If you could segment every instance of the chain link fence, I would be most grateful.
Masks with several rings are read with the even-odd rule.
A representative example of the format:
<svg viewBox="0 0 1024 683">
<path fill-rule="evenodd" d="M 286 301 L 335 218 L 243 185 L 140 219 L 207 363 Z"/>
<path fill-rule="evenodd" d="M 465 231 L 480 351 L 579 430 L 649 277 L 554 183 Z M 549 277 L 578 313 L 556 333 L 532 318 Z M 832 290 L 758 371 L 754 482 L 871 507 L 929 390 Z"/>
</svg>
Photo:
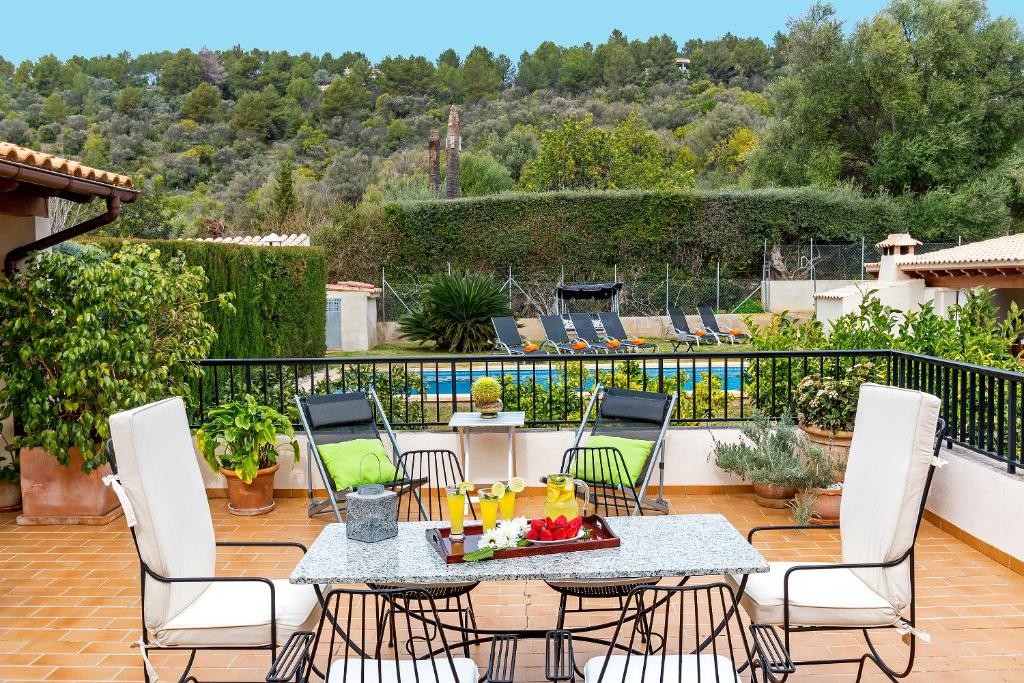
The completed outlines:
<svg viewBox="0 0 1024 683">
<path fill-rule="evenodd" d="M 812 241 L 804 244 L 788 245 L 765 245 L 763 279 L 770 280 L 861 280 L 869 278 L 865 265 L 879 261 L 882 252 L 873 244 L 863 241 L 857 243 L 823 244 Z M 957 241 L 924 243 L 916 247 L 916 254 L 922 254 L 957 246 L 963 242 L 959 237 Z"/>
</svg>

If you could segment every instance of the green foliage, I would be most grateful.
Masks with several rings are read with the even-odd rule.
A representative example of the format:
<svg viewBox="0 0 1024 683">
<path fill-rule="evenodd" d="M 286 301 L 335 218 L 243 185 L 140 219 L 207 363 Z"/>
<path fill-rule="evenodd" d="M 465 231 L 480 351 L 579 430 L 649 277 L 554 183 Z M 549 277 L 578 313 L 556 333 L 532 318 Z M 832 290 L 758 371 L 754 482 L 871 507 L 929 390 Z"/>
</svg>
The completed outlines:
<svg viewBox="0 0 1024 683">
<path fill-rule="evenodd" d="M 297 247 L 260 247 L 193 241 L 150 241 L 161 253 L 163 258 L 183 256 L 190 266 L 200 266 L 207 275 L 206 296 L 212 300 L 224 293 L 234 293 L 234 313 L 214 310 L 208 312 L 207 319 L 217 331 L 218 338 L 209 351 L 209 357 L 221 358 L 300 357 L 321 357 L 325 351 L 326 277 L 323 253 L 319 248 Z M 91 241 L 111 251 L 119 249 L 121 244 L 118 240 L 99 238 Z"/>
<path fill-rule="evenodd" d="M 132 245 L 108 256 L 79 257 L 63 253 L 42 254 L 28 262 L 26 271 L 0 282 L 0 371 L 5 381 L 0 390 L 0 416 L 6 419 L 16 414 L 21 430 L 9 443 L 9 448 L 42 447 L 66 466 L 71 448 L 80 448 L 87 472 L 106 462 L 102 444 L 109 436 L 109 415 L 172 395 L 189 395 L 188 383 L 199 375 L 198 361 L 206 356 L 216 336 L 213 327 L 205 320 L 203 308 L 228 311 L 227 296 L 213 299 L 221 304 L 214 308 L 205 293 L 207 281 L 201 270 L 144 245 Z"/>
<path fill-rule="evenodd" d="M 148 181 L 141 181 L 136 185 L 140 190 L 140 194 L 134 202 L 122 205 L 119 219 L 104 228 L 99 233 L 119 237 L 133 237 L 153 239 L 164 239 L 172 237 L 174 232 L 164 180 L 161 176 L 157 176 Z"/>
<path fill-rule="evenodd" d="M 297 202 L 294 186 L 293 167 L 293 160 L 291 155 L 286 155 L 281 161 L 276 175 L 274 188 L 271 198 L 271 204 L 275 220 L 279 224 L 284 224 L 295 210 Z"/>
<path fill-rule="evenodd" d="M 490 405 L 495 403 L 501 398 L 502 390 L 501 384 L 494 377 L 484 376 L 473 382 L 471 392 L 473 399 L 477 405 Z"/>
<path fill-rule="evenodd" d="M 513 188 L 513 181 L 509 170 L 490 154 L 486 152 L 478 153 L 466 152 L 460 155 L 460 180 L 462 195 L 468 197 L 481 196 L 499 193 Z"/>
<path fill-rule="evenodd" d="M 490 317 L 510 315 L 507 296 L 496 281 L 488 276 L 466 271 L 458 274 L 433 276 L 424 291 L 423 297 L 416 309 L 401 319 L 399 329 L 406 338 L 422 343 L 432 343 L 436 348 L 456 352 L 471 352 L 485 350 L 493 341 L 493 328 Z"/>
<path fill-rule="evenodd" d="M 716 441 L 714 450 L 716 466 L 726 471 L 734 473 L 750 483 L 776 485 L 801 489 L 805 487 L 807 472 L 803 453 L 819 450 L 807 443 L 789 415 L 784 415 L 774 422 L 766 413 L 755 412 L 750 420 L 742 423 L 740 430 L 745 440 L 737 443 L 724 443 Z"/>
<path fill-rule="evenodd" d="M 296 463 L 300 458 L 299 448 L 289 418 L 270 407 L 260 404 L 252 394 L 246 394 L 239 399 L 207 410 L 207 420 L 196 433 L 197 446 L 214 473 L 222 468 L 234 472 L 243 483 L 250 484 L 256 477 L 258 471 L 276 464 L 280 448 L 285 444 L 279 443 L 279 434 L 285 438 Z"/>
<path fill-rule="evenodd" d="M 190 91 L 181 104 L 180 113 L 181 117 L 199 122 L 209 122 L 214 120 L 221 102 L 220 91 L 214 86 L 206 82 L 202 82 Z"/>
<path fill-rule="evenodd" d="M 834 432 L 853 430 L 861 385 L 866 382 L 879 380 L 879 370 L 873 362 L 863 362 L 845 369 L 839 377 L 817 373 L 805 376 L 797 385 L 794 404 L 798 416 L 802 424 Z"/>
<path fill-rule="evenodd" d="M 609 272 L 615 263 L 625 270 L 659 268 L 666 262 L 685 273 L 697 272 L 719 259 L 736 273 L 760 268 L 764 241 L 783 243 L 813 238 L 824 242 L 882 238 L 903 220 L 898 207 L 889 200 L 864 198 L 854 193 L 802 188 L 777 190 L 694 192 L 641 191 L 569 193 L 521 193 L 446 201 L 422 201 L 391 204 L 383 207 L 363 206 L 346 216 L 344 224 L 313 237 L 319 244 L 330 245 L 331 279 L 378 278 L 381 265 L 428 273 L 445 261 L 480 272 L 512 266 L 536 272 L 546 264 L 558 264 L 572 253 L 572 260 L 597 274 Z"/>
<path fill-rule="evenodd" d="M 169 95 L 182 95 L 197 87 L 204 79 L 203 63 L 200 56 L 187 49 L 181 49 L 173 57 L 166 61 L 160 72 L 159 83 L 162 89 Z"/>
</svg>

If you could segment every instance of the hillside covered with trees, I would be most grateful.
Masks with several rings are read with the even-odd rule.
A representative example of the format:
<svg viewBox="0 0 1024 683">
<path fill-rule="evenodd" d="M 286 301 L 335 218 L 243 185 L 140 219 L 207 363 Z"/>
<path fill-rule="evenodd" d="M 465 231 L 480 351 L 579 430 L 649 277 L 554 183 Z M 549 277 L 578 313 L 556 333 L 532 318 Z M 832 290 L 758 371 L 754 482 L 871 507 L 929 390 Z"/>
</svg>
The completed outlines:
<svg viewBox="0 0 1024 683">
<path fill-rule="evenodd" d="M 604 43 L 564 46 L 546 42 L 514 58 L 477 46 L 467 54 L 391 56 L 372 64 L 362 53 L 321 54 L 207 49 L 61 60 L 51 55 L 16 65 L 0 57 L 0 138 L 134 175 L 147 191 L 113 228 L 119 236 L 164 237 L 243 233 L 339 231 L 391 200 L 429 199 L 426 146 L 431 129 L 443 132 L 451 103 L 459 106 L 462 123 L 461 187 L 466 197 L 513 191 L 656 189 L 670 190 L 815 186 L 889 197 L 913 207 L 918 224 L 932 226 L 929 238 L 1006 232 L 1024 212 L 1024 36 L 1015 20 L 991 17 L 981 0 L 895 0 L 884 11 L 855 26 L 843 26 L 829 5 L 816 4 L 767 44 L 758 38 L 724 37 L 707 41 L 667 35 L 638 39 L 613 32 Z"/>
</svg>

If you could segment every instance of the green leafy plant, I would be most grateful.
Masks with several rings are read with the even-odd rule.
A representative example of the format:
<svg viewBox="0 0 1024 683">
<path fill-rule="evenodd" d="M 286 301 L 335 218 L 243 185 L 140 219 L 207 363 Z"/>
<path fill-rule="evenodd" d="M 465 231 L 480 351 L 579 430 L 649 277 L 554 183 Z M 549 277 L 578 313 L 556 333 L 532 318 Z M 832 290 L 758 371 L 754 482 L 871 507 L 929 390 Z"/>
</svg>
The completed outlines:
<svg viewBox="0 0 1024 683">
<path fill-rule="evenodd" d="M 495 280 L 488 276 L 465 271 L 461 273 L 435 276 L 428 283 L 419 306 L 400 320 L 399 329 L 406 338 L 422 343 L 432 343 L 436 348 L 458 352 L 471 352 L 484 350 L 493 340 L 493 327 L 489 318 L 511 314 L 506 294 Z"/>
<path fill-rule="evenodd" d="M 490 405 L 495 403 L 501 398 L 502 392 L 502 385 L 494 378 L 486 376 L 478 379 L 472 385 L 471 391 L 474 402 L 480 405 Z"/>
<path fill-rule="evenodd" d="M 853 430 L 861 384 L 876 379 L 878 371 L 874 363 L 864 362 L 849 367 L 838 377 L 816 373 L 806 376 L 798 383 L 795 398 L 795 406 L 797 414 L 802 424 L 835 432 Z"/>
<path fill-rule="evenodd" d="M 0 418 L 17 417 L 21 430 L 8 444 L 8 450 L 40 446 L 66 466 L 71 448 L 79 448 L 87 472 L 106 462 L 103 444 L 109 436 L 108 418 L 111 414 L 172 395 L 189 395 L 189 381 L 199 376 L 198 361 L 207 355 L 216 333 L 204 316 L 206 278 L 201 269 L 187 266 L 182 258 L 162 259 L 159 252 L 143 245 L 133 245 L 104 258 L 81 258 L 65 253 L 41 254 L 29 261 L 25 271 L 0 281 L 0 378 Z M 222 307 L 230 307 L 228 295 L 216 302 Z"/>
<path fill-rule="evenodd" d="M 0 460 L 0 481 L 9 481 L 16 482 L 20 481 L 20 465 L 17 453 L 9 453 L 1 457 L 4 459 Z"/>
<path fill-rule="evenodd" d="M 808 482 L 808 469 L 803 457 L 818 457 L 824 454 L 816 447 L 806 442 L 804 436 L 795 426 L 791 416 L 783 414 L 776 423 L 767 414 L 756 411 L 749 422 L 744 423 L 740 431 L 746 440 L 738 443 L 715 442 L 714 452 L 716 465 L 726 471 L 731 472 L 754 484 L 776 485 L 801 489 L 806 487 Z"/>
<path fill-rule="evenodd" d="M 299 461 L 299 449 L 289 418 L 270 407 L 260 404 L 252 394 L 246 394 L 240 400 L 224 404 L 209 410 L 207 420 L 196 433 L 199 450 L 215 473 L 221 468 L 232 471 L 245 483 L 251 483 L 259 470 L 269 467 L 276 463 L 279 449 L 286 445 L 290 446 L 295 462 Z M 280 443 L 279 434 L 287 440 L 287 444 Z"/>
</svg>

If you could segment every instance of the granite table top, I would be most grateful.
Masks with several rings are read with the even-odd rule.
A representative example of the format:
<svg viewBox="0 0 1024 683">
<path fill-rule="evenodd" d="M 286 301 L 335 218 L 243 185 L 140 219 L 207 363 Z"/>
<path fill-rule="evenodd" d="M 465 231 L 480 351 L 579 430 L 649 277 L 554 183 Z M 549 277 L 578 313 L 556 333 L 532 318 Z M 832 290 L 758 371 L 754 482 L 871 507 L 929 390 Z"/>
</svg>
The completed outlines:
<svg viewBox="0 0 1024 683">
<path fill-rule="evenodd" d="M 768 572 L 769 564 L 722 515 L 714 514 L 608 517 L 608 524 L 621 539 L 621 547 L 561 554 L 493 560 L 447 565 L 426 540 L 426 529 L 445 527 L 443 522 L 400 522 L 398 537 L 371 544 L 347 539 L 344 524 L 328 524 L 290 575 L 289 582 L 297 584 L 416 583 L 438 583 L 468 581 L 561 580 L 661 577 L 678 577 Z"/>
</svg>

